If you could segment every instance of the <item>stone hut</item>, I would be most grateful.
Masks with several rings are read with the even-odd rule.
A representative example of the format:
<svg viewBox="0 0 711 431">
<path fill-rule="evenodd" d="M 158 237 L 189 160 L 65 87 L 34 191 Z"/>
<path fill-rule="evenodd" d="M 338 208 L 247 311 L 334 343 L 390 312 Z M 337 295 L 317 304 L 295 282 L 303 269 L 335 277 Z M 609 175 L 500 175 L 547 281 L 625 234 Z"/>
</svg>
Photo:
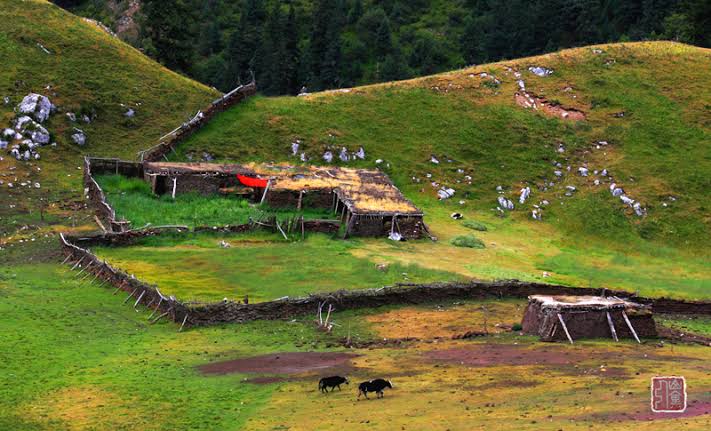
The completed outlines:
<svg viewBox="0 0 711 431">
<path fill-rule="evenodd" d="M 539 336 L 542 341 L 570 341 L 583 338 L 611 338 L 617 341 L 620 337 L 637 339 L 658 336 L 650 307 L 614 297 L 576 296 L 557 296 L 535 295 L 529 297 L 529 302 L 523 318 L 522 329 L 524 333 Z"/>
<path fill-rule="evenodd" d="M 233 194 L 237 193 L 275 208 L 308 208 L 332 210 L 334 215 L 338 215 L 345 226 L 344 236 L 389 236 L 396 238 L 417 239 L 428 233 L 423 219 L 424 213 L 408 200 L 382 171 L 376 170 L 335 167 L 295 166 L 284 164 L 248 164 L 244 165 L 203 163 L 144 162 L 143 167 L 144 178 L 149 182 L 154 193 L 160 195 L 168 193 L 174 195 L 187 192 Z"/>
</svg>

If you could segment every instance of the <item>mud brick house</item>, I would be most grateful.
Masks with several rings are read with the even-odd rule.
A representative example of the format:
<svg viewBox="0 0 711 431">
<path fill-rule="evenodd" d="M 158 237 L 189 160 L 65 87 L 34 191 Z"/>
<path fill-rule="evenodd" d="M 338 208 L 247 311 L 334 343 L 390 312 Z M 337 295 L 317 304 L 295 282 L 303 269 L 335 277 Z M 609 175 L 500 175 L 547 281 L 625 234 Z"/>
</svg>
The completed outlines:
<svg viewBox="0 0 711 431">
<path fill-rule="evenodd" d="M 529 302 L 525 312 L 522 324 L 522 329 L 525 334 L 538 335 L 542 341 L 571 341 L 582 338 L 625 338 L 656 337 L 657 333 L 650 307 L 614 297 L 580 296 L 556 296 L 534 295 L 529 297 Z"/>
<path fill-rule="evenodd" d="M 376 170 L 334 167 L 298 166 L 282 164 L 227 164 L 203 163 L 144 162 L 143 167 L 144 178 L 151 184 L 153 192 L 159 195 L 168 193 L 174 195 L 187 192 L 198 192 L 203 194 L 226 193 L 238 193 L 275 208 L 312 208 L 333 210 L 346 226 L 344 236 L 386 236 L 396 232 L 404 238 L 413 239 L 421 237 L 428 231 L 423 219 L 424 213 L 404 196 L 383 172 Z"/>
</svg>

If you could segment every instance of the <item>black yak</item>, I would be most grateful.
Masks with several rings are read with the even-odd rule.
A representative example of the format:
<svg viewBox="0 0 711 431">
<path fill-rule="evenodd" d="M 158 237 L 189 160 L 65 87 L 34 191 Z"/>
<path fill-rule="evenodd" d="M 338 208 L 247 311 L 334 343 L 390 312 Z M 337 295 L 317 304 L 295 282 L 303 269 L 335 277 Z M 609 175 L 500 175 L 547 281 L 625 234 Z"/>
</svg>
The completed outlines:
<svg viewBox="0 0 711 431">
<path fill-rule="evenodd" d="M 367 392 L 375 392 L 378 399 L 384 397 L 383 390 L 386 388 L 393 388 L 392 384 L 389 380 L 379 379 L 369 381 L 363 382 L 359 385 L 359 391 L 358 398 L 360 398 L 361 394 L 365 396 L 366 399 L 368 399 Z"/>
<path fill-rule="evenodd" d="M 330 376 L 332 377 L 327 377 L 320 379 L 319 384 L 319 391 L 326 393 L 328 388 L 330 387 L 332 392 L 337 386 L 340 392 L 340 385 L 346 383 L 344 384 L 349 384 L 349 380 L 345 377 L 337 376 Z"/>
</svg>

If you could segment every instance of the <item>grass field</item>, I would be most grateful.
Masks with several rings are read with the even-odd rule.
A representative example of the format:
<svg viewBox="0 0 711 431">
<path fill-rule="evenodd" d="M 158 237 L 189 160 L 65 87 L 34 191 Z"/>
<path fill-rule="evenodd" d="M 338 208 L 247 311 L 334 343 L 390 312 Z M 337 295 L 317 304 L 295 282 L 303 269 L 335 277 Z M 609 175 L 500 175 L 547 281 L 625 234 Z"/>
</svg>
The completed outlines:
<svg viewBox="0 0 711 431">
<path fill-rule="evenodd" d="M 155 226 L 162 225 L 185 225 L 191 227 L 197 226 L 236 225 L 248 223 L 250 218 L 258 219 L 275 215 L 279 221 L 301 216 L 307 219 L 327 219 L 332 217 L 332 212 L 325 210 L 321 211 L 306 208 L 302 211 L 283 209 L 275 209 L 262 205 L 254 205 L 247 200 L 232 196 L 206 196 L 195 193 L 178 194 L 174 200 L 170 195 L 157 196 L 153 195 L 148 184 L 141 179 L 124 177 L 119 175 L 96 176 L 97 181 L 104 191 L 110 204 L 115 210 L 118 218 L 131 221 L 134 228 L 151 224 Z"/>
<path fill-rule="evenodd" d="M 410 429 L 468 429 L 486 426 L 504 430 L 538 429 L 542 426 L 557 429 L 707 429 L 710 417 L 701 415 L 711 400 L 708 347 L 689 345 L 658 347 L 653 339 L 640 347 L 630 342 L 584 341 L 573 346 L 539 343 L 501 328 L 515 322 L 523 304 L 511 300 L 384 308 L 380 310 L 336 313 L 334 334 L 318 332 L 308 317 L 290 322 L 262 322 L 195 329 L 178 334 L 176 324 L 146 324 L 147 310 L 123 304 L 123 295 L 112 296 L 111 289 L 80 283 L 55 263 L 0 268 L 0 324 L 4 328 L 0 393 L 0 429 L 9 430 L 143 429 L 147 430 L 346 429 L 367 426 L 383 426 Z M 218 361 L 269 353 L 332 350 L 329 346 L 348 334 L 356 341 L 412 336 L 428 340 L 395 347 L 357 349 L 347 372 L 353 383 L 327 396 L 317 392 L 318 370 L 265 376 L 265 383 L 247 382 L 264 375 L 239 373 L 205 377 L 196 367 Z M 684 374 L 689 382 L 690 416 L 679 419 L 647 420 L 650 375 Z M 354 383 L 374 377 L 391 378 L 396 386 L 383 400 L 357 401 Z M 482 330 L 485 318 L 492 336 L 478 341 L 450 341 L 450 336 L 464 330 Z M 461 355 L 482 360 L 476 364 L 454 362 Z"/>
<path fill-rule="evenodd" d="M 350 252 L 359 243 L 336 240 L 321 234 L 309 235 L 305 241 L 285 242 L 278 234 L 255 234 L 227 236 L 209 234 L 191 235 L 187 241 L 184 236 L 172 238 L 147 238 L 137 245 L 129 247 L 105 247 L 94 250 L 99 256 L 149 282 L 157 284 L 163 292 L 183 300 L 217 301 L 224 298 L 241 300 L 248 294 L 250 302 L 258 302 L 287 296 L 296 297 L 318 292 L 379 287 L 400 282 L 427 282 L 462 279 L 458 275 L 421 267 L 415 264 L 393 264 L 383 271 L 375 267 L 381 261 L 354 257 Z M 220 246 L 222 240 L 229 242 L 231 246 L 227 249 Z"/>
</svg>

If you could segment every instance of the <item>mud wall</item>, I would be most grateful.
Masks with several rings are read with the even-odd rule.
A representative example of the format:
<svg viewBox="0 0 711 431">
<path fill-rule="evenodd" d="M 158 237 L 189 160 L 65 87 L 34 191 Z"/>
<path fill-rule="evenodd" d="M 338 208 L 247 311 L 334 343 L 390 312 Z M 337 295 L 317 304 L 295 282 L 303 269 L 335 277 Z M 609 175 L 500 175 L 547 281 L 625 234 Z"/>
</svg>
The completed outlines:
<svg viewBox="0 0 711 431">
<path fill-rule="evenodd" d="M 295 316 L 314 313 L 320 303 L 327 302 L 335 306 L 336 311 L 360 308 L 372 308 L 388 305 L 419 304 L 438 301 L 500 297 L 526 298 L 532 295 L 605 295 L 623 297 L 635 302 L 651 305 L 655 313 L 706 314 L 711 316 L 711 302 L 695 302 L 667 299 L 653 299 L 638 297 L 627 292 L 604 289 L 580 288 L 510 280 L 491 282 L 474 281 L 462 283 L 418 284 L 399 284 L 395 286 L 364 290 L 343 290 L 330 293 L 251 304 L 223 301 L 215 303 L 183 303 L 173 298 L 162 295 L 156 286 L 149 285 L 99 259 L 89 249 L 78 246 L 103 245 L 125 245 L 137 238 L 159 234 L 170 229 L 149 229 L 149 230 L 114 233 L 90 237 L 66 237 L 60 234 L 62 250 L 67 264 L 78 270 L 88 272 L 89 276 L 132 294 L 136 305 L 141 303 L 160 311 L 159 315 L 164 313 L 173 320 L 190 325 L 203 325 L 260 320 L 291 319 Z M 629 318 L 641 334 L 648 334 L 649 320 L 630 313 Z M 619 315 L 614 317 L 619 336 L 627 336 Z M 229 229 L 250 229 L 251 225 L 240 225 Z M 313 221 L 313 226 L 323 228 L 324 222 Z M 188 230 L 176 226 L 172 231 L 183 232 Z M 206 230 L 218 230 L 206 226 Z"/>
<path fill-rule="evenodd" d="M 699 303 L 666 299 L 658 300 L 636 297 L 628 292 L 603 289 L 582 288 L 507 280 L 509 281 L 429 284 L 405 284 L 369 290 L 339 291 L 327 294 L 312 295 L 302 298 L 287 299 L 246 305 L 230 301 L 210 304 L 187 303 L 190 310 L 189 322 L 194 325 L 206 325 L 229 322 L 242 322 L 265 319 L 289 319 L 295 316 L 314 313 L 321 302 L 333 304 L 338 311 L 360 308 L 372 308 L 388 305 L 419 304 L 435 301 L 473 299 L 492 297 L 508 297 L 527 298 L 531 295 L 608 295 L 624 297 L 639 303 L 650 304 L 656 313 L 686 313 L 711 314 L 711 302 Z M 642 330 L 646 324 L 630 315 L 630 320 Z M 665 308 L 669 303 L 674 303 L 673 309 Z M 616 327 L 622 327 L 615 322 Z M 654 304 L 659 300 L 659 305 Z"/>
<path fill-rule="evenodd" d="M 215 100 L 207 107 L 196 114 L 193 118 L 162 138 L 160 143 L 155 146 L 141 152 L 139 154 L 141 161 L 161 161 L 179 143 L 207 124 L 214 116 L 241 102 L 252 95 L 256 94 L 256 85 L 254 81 L 249 84 L 238 87 Z"/>
</svg>

